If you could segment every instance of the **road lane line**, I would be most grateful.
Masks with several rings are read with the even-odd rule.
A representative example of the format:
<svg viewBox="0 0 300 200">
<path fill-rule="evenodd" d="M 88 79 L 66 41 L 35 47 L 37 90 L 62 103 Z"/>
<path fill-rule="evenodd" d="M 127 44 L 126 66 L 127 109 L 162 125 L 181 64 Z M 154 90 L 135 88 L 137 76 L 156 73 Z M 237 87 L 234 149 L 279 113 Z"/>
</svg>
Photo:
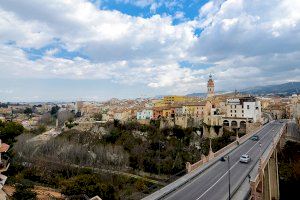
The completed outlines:
<svg viewBox="0 0 300 200">
<path fill-rule="evenodd" d="M 197 200 L 199 200 L 201 198 L 212 188 L 228 173 L 228 171 L 235 167 L 239 162 L 238 160 L 230 169 L 226 171 L 227 172 L 223 174 L 213 185 L 204 192 L 201 196 L 196 199 Z M 267 136 L 273 129 L 270 129 L 261 139 L 261 140 Z M 247 154 L 258 144 L 260 143 L 256 143 L 249 151 L 247 151 L 246 155 Z"/>
<path fill-rule="evenodd" d="M 260 138 L 264 138 L 270 131 L 274 129 L 274 125 L 273 122 L 271 122 L 269 123 L 261 128 L 261 129 L 256 132 L 255 135 L 260 135 L 258 136 L 265 135 Z M 181 187 L 178 189 L 177 189 L 175 193 L 171 194 L 171 196 L 164 198 L 165 199 L 172 199 L 172 196 L 173 196 L 177 193 L 190 186 L 197 180 L 197 178 L 201 177 L 201 175 L 203 175 L 204 174 L 199 174 L 200 176 L 195 179 L 187 185 L 186 186 L 186 187 Z M 246 144 L 249 140 L 249 137 L 246 141 L 241 144 L 240 144 L 238 148 L 243 148 L 244 144 L 245 146 Z M 232 152 L 228 153 L 230 154 L 234 154 L 234 151 L 239 151 L 236 149 Z M 256 145 L 255 143 L 254 147 Z M 269 132 L 268 130 L 269 128 Z"/>
<path fill-rule="evenodd" d="M 272 122 L 269 123 L 265 126 L 261 128 L 263 129 L 258 130 L 255 134 L 259 135 L 259 136 L 263 135 L 265 131 L 266 131 L 266 135 L 267 134 L 270 132 L 266 130 L 268 129 L 268 128 L 272 129 L 271 128 L 273 124 Z M 166 198 L 163 199 L 170 199 L 171 197 L 172 196 L 179 192 L 180 191 L 181 191 L 185 188 L 187 187 L 182 187 L 178 189 L 175 193 L 170 196 Z M 242 148 L 243 146 L 244 144 L 245 146 L 247 141 L 248 143 L 249 139 L 249 137 L 246 141 L 241 144 L 240 145 L 238 148 Z M 193 183 L 197 180 L 197 178 L 193 180 L 192 179 L 192 183 L 191 181 L 187 186 L 192 184 Z M 229 154 L 233 153 L 232 154 L 237 153 L 235 152 L 231 152 Z M 233 150 L 236 151 L 237 151 L 237 149 Z M 261 137 L 263 138 L 265 136 Z M 199 175 L 198 179 L 200 177 Z M 201 175 L 203 174 L 198 174 Z"/>
</svg>

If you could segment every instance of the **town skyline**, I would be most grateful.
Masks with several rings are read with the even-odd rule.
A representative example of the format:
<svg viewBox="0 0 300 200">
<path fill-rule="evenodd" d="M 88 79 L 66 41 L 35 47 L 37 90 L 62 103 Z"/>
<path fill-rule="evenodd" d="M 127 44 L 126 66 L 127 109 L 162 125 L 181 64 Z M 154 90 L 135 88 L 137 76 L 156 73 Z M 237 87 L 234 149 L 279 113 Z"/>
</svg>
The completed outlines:
<svg viewBox="0 0 300 200">
<path fill-rule="evenodd" d="M 109 101 L 113 99 L 125 100 L 146 99 L 160 99 L 166 96 L 189 96 L 200 97 L 204 98 L 207 94 L 207 86 L 205 86 L 206 91 L 202 92 L 195 92 L 181 95 L 172 93 L 168 94 L 158 94 L 148 95 L 133 96 L 129 95 L 127 98 L 123 96 L 110 96 L 112 97 L 107 96 L 102 98 L 102 99 L 97 96 L 78 96 L 78 97 L 71 95 L 69 99 L 67 98 L 63 99 L 55 98 L 48 98 L 37 100 L 35 98 L 29 99 L 26 98 L 22 99 L 17 99 L 12 101 L 4 98 L 0 99 L 0 102 L 21 103 L 53 103 L 74 102 L 78 101 L 95 102 L 104 102 Z M 241 90 L 236 90 L 238 89 L 223 91 L 215 90 L 215 94 L 218 95 L 233 93 L 240 93 L 258 96 L 270 96 L 283 95 L 285 96 L 299 93 L 299 89 L 300 82 L 289 82 L 282 84 L 276 85 L 260 86 L 256 86 L 245 88 Z M 0 92 L 5 93 L 13 93 L 7 90 L 5 91 L 0 91 Z M 281 90 L 276 91 L 276 87 L 281 87 Z M 218 88 L 218 85 L 215 86 Z"/>
</svg>

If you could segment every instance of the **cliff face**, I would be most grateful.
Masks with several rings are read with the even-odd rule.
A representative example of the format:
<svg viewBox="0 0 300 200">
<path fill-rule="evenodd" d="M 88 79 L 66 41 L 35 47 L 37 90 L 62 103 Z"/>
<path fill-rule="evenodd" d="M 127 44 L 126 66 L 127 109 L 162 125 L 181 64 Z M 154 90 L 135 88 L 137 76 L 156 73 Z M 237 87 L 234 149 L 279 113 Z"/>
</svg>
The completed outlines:
<svg viewBox="0 0 300 200">
<path fill-rule="evenodd" d="M 108 132 L 101 124 L 97 123 L 78 123 L 78 125 L 73 127 L 73 128 L 71 129 L 76 130 L 83 132 L 89 132 L 95 134 L 99 134 L 101 136 L 108 134 Z"/>
</svg>

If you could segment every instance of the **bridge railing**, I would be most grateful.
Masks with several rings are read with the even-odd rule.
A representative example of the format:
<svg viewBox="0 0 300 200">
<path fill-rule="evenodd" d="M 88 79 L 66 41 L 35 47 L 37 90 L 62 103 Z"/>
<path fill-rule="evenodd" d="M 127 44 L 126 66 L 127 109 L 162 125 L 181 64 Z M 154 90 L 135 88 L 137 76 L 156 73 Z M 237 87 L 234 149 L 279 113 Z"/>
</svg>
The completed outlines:
<svg viewBox="0 0 300 200">
<path fill-rule="evenodd" d="M 258 132 L 256 131 L 252 133 L 250 133 L 240 138 L 241 142 L 235 141 L 231 143 L 225 147 L 214 153 L 211 157 L 207 156 L 203 156 L 201 160 L 193 164 L 192 165 L 187 163 L 187 168 L 189 173 L 170 184 L 164 187 L 150 195 L 142 199 L 145 200 L 154 200 L 161 199 L 167 195 L 171 193 L 181 187 L 185 184 L 191 181 L 200 174 L 216 163 L 219 159 L 221 155 L 226 155 L 235 149 L 238 145 L 239 142 L 240 144 L 244 142 L 252 136 Z"/>
<path fill-rule="evenodd" d="M 188 173 L 200 167 L 204 164 L 208 162 L 214 158 L 224 156 L 226 155 L 232 150 L 240 144 L 244 143 L 246 141 L 255 134 L 256 134 L 259 129 L 251 133 L 245 135 L 238 139 L 226 146 L 216 152 L 211 152 L 211 154 L 207 156 L 202 156 L 201 160 L 200 160 L 197 162 L 192 164 L 188 163 L 186 165 L 187 171 Z"/>
<path fill-rule="evenodd" d="M 275 135 L 274 139 L 273 137 L 273 142 L 270 144 L 266 150 L 262 155 L 258 162 L 259 162 L 258 173 L 257 171 L 256 176 L 252 177 L 250 180 L 250 186 L 252 189 L 252 191 L 255 191 L 260 181 L 262 172 L 266 166 L 269 160 L 272 155 L 273 151 L 276 149 L 278 142 L 279 144 L 280 139 L 282 136 L 286 128 L 286 123 L 280 130 L 279 134 Z"/>
</svg>

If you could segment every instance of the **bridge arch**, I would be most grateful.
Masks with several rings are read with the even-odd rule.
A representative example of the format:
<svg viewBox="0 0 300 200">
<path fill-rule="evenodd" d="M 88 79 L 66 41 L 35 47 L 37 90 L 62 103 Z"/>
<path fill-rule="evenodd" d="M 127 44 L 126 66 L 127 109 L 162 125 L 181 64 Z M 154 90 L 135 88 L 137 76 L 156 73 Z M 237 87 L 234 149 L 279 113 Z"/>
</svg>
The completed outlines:
<svg viewBox="0 0 300 200">
<path fill-rule="evenodd" d="M 233 127 L 237 127 L 238 125 L 237 121 L 233 120 L 232 122 L 231 120 L 231 126 Z"/>
<path fill-rule="evenodd" d="M 240 128 L 242 129 L 246 129 L 246 121 L 241 121 L 240 124 Z"/>
<path fill-rule="evenodd" d="M 223 122 L 223 126 L 230 126 L 230 124 L 228 120 L 224 120 Z"/>
</svg>

